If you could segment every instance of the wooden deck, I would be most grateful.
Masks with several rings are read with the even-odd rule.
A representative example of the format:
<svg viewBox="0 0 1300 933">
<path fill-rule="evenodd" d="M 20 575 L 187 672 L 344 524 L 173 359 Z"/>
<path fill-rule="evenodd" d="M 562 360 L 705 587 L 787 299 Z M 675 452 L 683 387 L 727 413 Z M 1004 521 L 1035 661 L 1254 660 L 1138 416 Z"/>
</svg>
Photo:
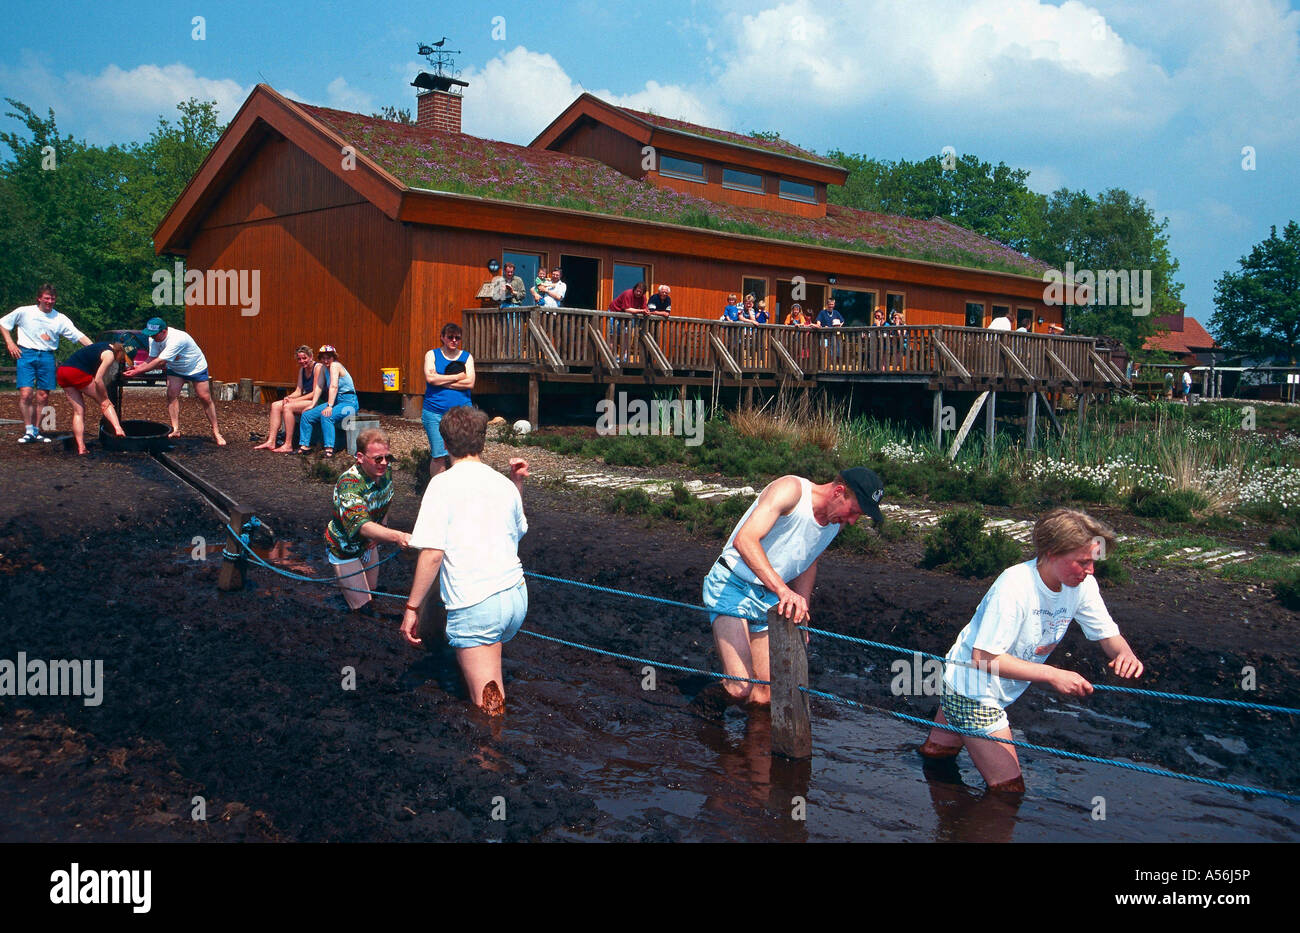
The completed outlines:
<svg viewBox="0 0 1300 933">
<path fill-rule="evenodd" d="M 534 381 L 578 381 L 605 384 L 707 385 L 808 387 L 829 383 L 909 383 L 937 391 L 1070 392 L 1082 395 L 1111 391 L 1128 383 L 1092 338 L 944 326 L 809 328 L 744 324 L 680 317 L 659 318 L 596 311 L 528 307 L 463 311 L 465 341 L 481 373 L 528 373 Z"/>
</svg>

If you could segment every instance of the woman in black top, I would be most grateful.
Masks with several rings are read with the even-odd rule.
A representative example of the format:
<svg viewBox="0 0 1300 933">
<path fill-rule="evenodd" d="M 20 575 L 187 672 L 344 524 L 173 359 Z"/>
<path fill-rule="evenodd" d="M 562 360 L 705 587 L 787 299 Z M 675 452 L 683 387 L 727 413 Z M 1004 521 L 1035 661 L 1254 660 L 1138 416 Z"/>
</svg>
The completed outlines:
<svg viewBox="0 0 1300 933">
<path fill-rule="evenodd" d="M 127 361 L 126 352 L 122 343 L 97 342 L 81 347 L 59 366 L 56 372 L 56 381 L 64 391 L 73 409 L 73 434 L 80 456 L 88 452 L 85 443 L 84 395 L 98 402 L 103 415 L 109 422 L 118 437 L 125 435 L 115 409 L 108 395 L 107 385 L 115 380 L 118 372 Z"/>
</svg>

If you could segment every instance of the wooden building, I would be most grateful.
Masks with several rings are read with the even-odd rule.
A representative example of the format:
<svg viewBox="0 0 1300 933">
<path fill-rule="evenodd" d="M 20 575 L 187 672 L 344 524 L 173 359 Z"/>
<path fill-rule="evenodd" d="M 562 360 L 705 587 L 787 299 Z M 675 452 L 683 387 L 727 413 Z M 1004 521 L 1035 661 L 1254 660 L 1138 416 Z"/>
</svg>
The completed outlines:
<svg viewBox="0 0 1300 933">
<path fill-rule="evenodd" d="M 716 321 L 729 293 L 755 292 L 782 316 L 795 298 L 815 312 L 833 295 L 850 325 L 865 324 L 876 306 L 905 310 L 908 325 L 927 328 L 981 327 L 1000 312 L 1039 335 L 1061 321 L 1061 309 L 1044 304 L 1043 264 L 941 219 L 922 221 L 829 205 L 827 187 L 845 181 L 844 169 L 782 141 L 761 140 L 616 107 L 584 94 L 527 147 L 481 139 L 459 132 L 461 99 L 455 87 L 417 79 L 419 118 L 414 126 L 290 101 L 266 85 L 257 86 L 154 234 L 157 252 L 183 255 L 190 270 L 254 270 L 261 287 L 256 315 L 210 293 L 186 305 L 186 328 L 205 350 L 215 379 L 287 382 L 293 371 L 293 349 L 301 343 L 335 345 L 362 393 L 382 392 L 382 371 L 396 369 L 409 404 L 423 391 L 422 358 L 445 321 L 467 322 L 493 262 L 514 261 L 529 286 L 536 269 L 560 264 L 568 287 L 565 308 L 604 310 L 614 296 L 637 280 L 672 286 L 673 316 Z M 547 369 L 526 333 L 515 355 L 480 368 L 479 393 L 524 391 L 526 372 Z M 1110 384 L 1112 373 L 1095 369 L 1086 354 L 1087 372 L 1029 374 L 1043 384 L 1057 378 L 1079 392 Z"/>
</svg>

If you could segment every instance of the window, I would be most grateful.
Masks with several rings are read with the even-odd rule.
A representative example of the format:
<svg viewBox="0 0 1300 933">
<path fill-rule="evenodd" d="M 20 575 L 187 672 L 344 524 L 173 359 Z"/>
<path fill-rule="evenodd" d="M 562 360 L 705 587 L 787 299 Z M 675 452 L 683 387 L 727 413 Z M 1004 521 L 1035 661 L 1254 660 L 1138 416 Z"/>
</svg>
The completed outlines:
<svg viewBox="0 0 1300 933">
<path fill-rule="evenodd" d="M 864 291 L 835 288 L 831 290 L 831 297 L 835 299 L 837 309 L 844 316 L 845 326 L 870 326 L 872 317 L 877 305 L 877 293 L 873 291 Z"/>
<path fill-rule="evenodd" d="M 895 312 L 905 312 L 905 297 L 903 293 L 886 292 L 886 317 L 887 323 L 892 317 Z"/>
<path fill-rule="evenodd" d="M 505 263 L 513 263 L 515 267 L 515 273 L 523 282 L 526 290 L 531 290 L 535 284 L 539 270 L 545 268 L 545 254 L 503 251 L 502 265 L 503 273 Z M 533 304 L 530 293 L 523 299 L 525 304 Z"/>
<path fill-rule="evenodd" d="M 815 190 L 814 185 L 782 178 L 779 183 L 779 196 L 784 199 L 800 201 L 810 203 L 816 203 Z"/>
<path fill-rule="evenodd" d="M 991 318 L 995 319 L 999 317 L 1007 317 L 1009 322 L 1011 309 L 1009 305 L 1001 304 L 993 304 Z"/>
<path fill-rule="evenodd" d="M 621 294 L 640 282 L 645 283 L 647 297 L 651 292 L 651 281 L 650 270 L 648 266 L 615 262 L 613 274 L 613 298 L 617 298 Z"/>
<path fill-rule="evenodd" d="M 723 188 L 752 192 L 762 194 L 764 191 L 762 175 L 731 168 L 723 168 Z"/>
<path fill-rule="evenodd" d="M 697 162 L 666 155 L 660 155 L 660 175 L 700 182 L 705 182 L 705 172 L 703 163 Z"/>
<path fill-rule="evenodd" d="M 767 279 L 756 277 L 744 277 L 742 280 L 742 286 L 739 296 L 743 302 L 743 296 L 747 294 L 754 294 L 756 303 L 759 300 L 767 297 Z"/>
<path fill-rule="evenodd" d="M 1017 328 L 1023 327 L 1028 331 L 1033 331 L 1033 308 L 1019 307 L 1017 310 Z"/>
<path fill-rule="evenodd" d="M 965 326 L 970 327 L 983 327 L 985 309 L 985 305 L 981 302 L 972 302 L 968 301 L 965 305 Z"/>
</svg>

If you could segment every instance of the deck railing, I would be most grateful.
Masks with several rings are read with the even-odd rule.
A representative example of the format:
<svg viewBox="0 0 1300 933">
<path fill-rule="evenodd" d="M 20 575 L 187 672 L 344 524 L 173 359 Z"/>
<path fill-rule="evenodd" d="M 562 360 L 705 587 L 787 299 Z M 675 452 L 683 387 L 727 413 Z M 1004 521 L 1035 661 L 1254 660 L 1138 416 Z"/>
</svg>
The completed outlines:
<svg viewBox="0 0 1300 933">
<path fill-rule="evenodd" d="M 945 326 L 804 328 L 561 308 L 526 307 L 507 309 L 472 309 L 464 311 L 465 344 L 479 364 L 549 369 L 666 369 L 665 375 L 717 372 L 733 376 L 748 375 L 804 378 L 896 374 L 958 379 L 963 382 L 984 383 L 1004 376 L 1029 382 L 1099 386 L 1118 385 L 1124 376 L 1109 364 L 1109 351 L 1099 350 L 1093 338 Z"/>
</svg>

